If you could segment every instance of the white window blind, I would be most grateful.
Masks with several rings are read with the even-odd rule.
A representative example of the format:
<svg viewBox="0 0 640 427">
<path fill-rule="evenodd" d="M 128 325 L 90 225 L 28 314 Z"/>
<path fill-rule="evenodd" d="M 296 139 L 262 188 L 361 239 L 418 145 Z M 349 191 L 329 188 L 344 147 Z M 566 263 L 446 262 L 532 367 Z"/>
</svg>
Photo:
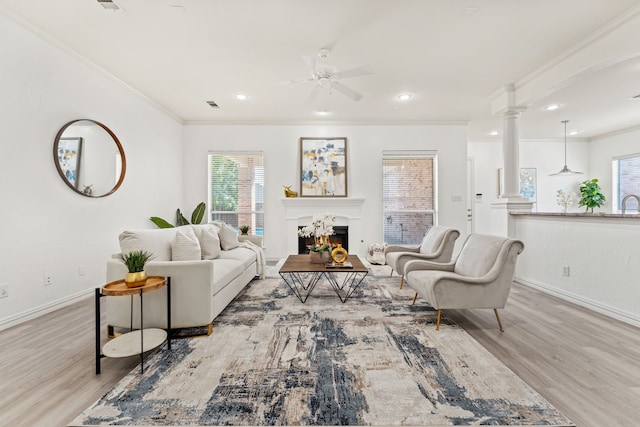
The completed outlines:
<svg viewBox="0 0 640 427">
<path fill-rule="evenodd" d="M 383 155 L 383 223 L 384 241 L 390 244 L 417 244 L 421 242 L 428 227 L 436 223 L 436 154 L 432 152 L 386 152 Z"/>
<path fill-rule="evenodd" d="M 634 194 L 640 196 L 640 153 L 616 158 L 613 161 L 613 189 L 612 193 L 615 198 L 612 202 L 612 206 L 617 207 L 618 211 L 622 209 L 622 201 L 624 197 L 630 194 Z M 629 198 L 626 204 L 626 210 L 631 211 L 638 210 L 638 204 L 635 198 Z"/>
<path fill-rule="evenodd" d="M 251 228 L 250 234 L 262 235 L 264 231 L 264 166 L 262 153 L 238 152 L 212 152 L 208 154 L 209 174 L 209 201 L 210 213 L 209 220 L 221 220 L 235 227 L 246 225 Z"/>
</svg>

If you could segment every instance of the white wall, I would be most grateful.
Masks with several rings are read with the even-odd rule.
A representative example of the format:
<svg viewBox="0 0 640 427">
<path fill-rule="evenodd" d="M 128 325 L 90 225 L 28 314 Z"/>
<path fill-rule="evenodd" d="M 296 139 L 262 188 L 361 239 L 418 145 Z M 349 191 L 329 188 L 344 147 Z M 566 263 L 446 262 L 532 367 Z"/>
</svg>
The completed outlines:
<svg viewBox="0 0 640 427">
<path fill-rule="evenodd" d="M 366 237 L 359 248 L 350 248 L 350 252 L 363 254 L 369 243 L 382 242 L 382 223 L 381 174 L 383 150 L 437 150 L 439 173 L 439 223 L 457 228 L 464 233 L 466 229 L 466 205 L 464 200 L 466 192 L 466 126 L 274 126 L 190 125 L 185 127 L 184 167 L 185 207 L 194 206 L 199 202 L 207 199 L 207 153 L 214 150 L 239 150 L 260 151 L 264 152 L 265 172 L 265 250 L 267 259 L 277 259 L 287 255 L 286 240 L 283 236 L 285 228 L 284 207 L 280 200 L 284 198 L 283 185 L 292 185 L 292 189 L 299 189 L 299 137 L 327 137 L 332 136 L 348 138 L 348 197 L 364 198 L 362 228 Z M 460 196 L 460 201 L 453 201 L 453 196 Z"/>
<path fill-rule="evenodd" d="M 2 244 L 0 248 L 0 286 L 8 287 L 9 297 L 0 299 L 0 329 L 60 306 L 76 298 L 91 294 L 93 288 L 104 283 L 106 258 L 118 251 L 118 234 L 126 228 L 154 226 L 147 220 L 151 215 L 170 216 L 182 202 L 182 126 L 121 85 L 11 21 L 0 15 L 0 124 L 4 157 L 0 173 Z M 58 175 L 53 160 L 53 140 L 58 130 L 67 122 L 79 118 L 95 119 L 107 125 L 119 138 L 126 152 L 127 172 L 123 185 L 114 195 L 103 198 L 87 198 L 75 193 L 67 187 Z M 44 287 L 44 273 L 53 275 L 53 285 Z"/>
</svg>

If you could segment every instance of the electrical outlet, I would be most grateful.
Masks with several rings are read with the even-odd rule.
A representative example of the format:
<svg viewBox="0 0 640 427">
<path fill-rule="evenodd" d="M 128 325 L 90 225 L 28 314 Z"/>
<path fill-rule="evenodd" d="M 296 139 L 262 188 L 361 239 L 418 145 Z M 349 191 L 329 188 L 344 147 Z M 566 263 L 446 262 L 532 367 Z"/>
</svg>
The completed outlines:
<svg viewBox="0 0 640 427">
<path fill-rule="evenodd" d="M 562 265 L 562 275 L 566 277 L 569 277 L 570 275 L 570 267 L 568 265 L 564 265 L 563 267 Z"/>
<path fill-rule="evenodd" d="M 44 281 L 44 285 L 47 286 L 52 285 L 53 283 L 53 278 L 51 274 L 45 274 Z"/>
<path fill-rule="evenodd" d="M 6 285 L 0 285 L 0 298 L 5 298 L 9 296 L 9 292 L 8 285 L 4 284 Z"/>
</svg>

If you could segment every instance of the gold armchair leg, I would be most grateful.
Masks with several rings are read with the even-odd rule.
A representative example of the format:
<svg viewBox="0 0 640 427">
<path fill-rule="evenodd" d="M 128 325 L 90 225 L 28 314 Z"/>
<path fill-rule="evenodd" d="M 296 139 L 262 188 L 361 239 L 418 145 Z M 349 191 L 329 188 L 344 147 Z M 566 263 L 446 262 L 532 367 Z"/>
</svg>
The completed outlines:
<svg viewBox="0 0 640 427">
<path fill-rule="evenodd" d="M 412 305 L 415 305 L 416 300 L 418 295 L 418 293 L 416 292 L 413 299 Z"/>
<path fill-rule="evenodd" d="M 497 309 L 493 309 L 498 323 L 500 332 L 504 332 L 504 330 L 498 313 Z"/>
<path fill-rule="evenodd" d="M 390 275 L 390 277 L 393 276 L 393 270 L 394 272 L 393 268 L 391 268 Z"/>
<path fill-rule="evenodd" d="M 207 336 L 211 335 L 213 327 L 213 324 L 211 323 L 208 324 L 207 332 Z"/>
<path fill-rule="evenodd" d="M 402 289 L 404 281 L 404 275 L 402 275 L 400 285 L 400 289 Z"/>
<path fill-rule="evenodd" d="M 436 330 L 437 331 L 439 331 L 440 322 L 441 320 L 441 309 L 438 309 L 437 313 Z"/>
</svg>

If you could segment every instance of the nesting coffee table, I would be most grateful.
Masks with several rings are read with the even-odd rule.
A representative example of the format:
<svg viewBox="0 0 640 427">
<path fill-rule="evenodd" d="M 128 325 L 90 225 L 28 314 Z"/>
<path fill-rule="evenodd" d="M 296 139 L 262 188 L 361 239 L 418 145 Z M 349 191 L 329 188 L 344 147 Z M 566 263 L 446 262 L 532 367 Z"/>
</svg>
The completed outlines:
<svg viewBox="0 0 640 427">
<path fill-rule="evenodd" d="M 343 264 L 351 267 L 339 266 L 329 266 L 325 264 L 310 263 L 308 254 L 302 255 L 290 255 L 280 269 L 279 273 L 285 282 L 301 302 L 304 304 L 319 281 L 323 278 L 327 280 L 334 291 L 335 291 L 342 303 L 345 303 L 362 282 L 369 272 L 357 255 L 349 255 L 347 261 Z"/>
</svg>

